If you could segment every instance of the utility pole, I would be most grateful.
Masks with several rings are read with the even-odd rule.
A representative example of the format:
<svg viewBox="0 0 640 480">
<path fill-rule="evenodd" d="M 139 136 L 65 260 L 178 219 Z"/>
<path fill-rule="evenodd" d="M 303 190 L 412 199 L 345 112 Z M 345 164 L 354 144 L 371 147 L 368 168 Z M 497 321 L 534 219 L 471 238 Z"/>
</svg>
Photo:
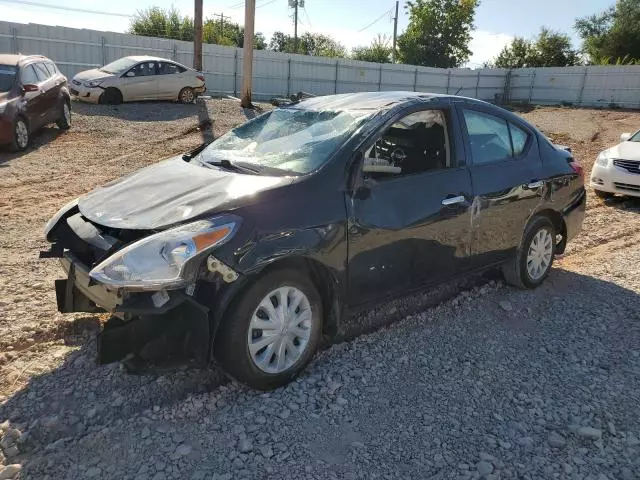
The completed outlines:
<svg viewBox="0 0 640 480">
<path fill-rule="evenodd" d="M 245 23 L 243 51 L 243 84 L 241 102 L 242 108 L 252 108 L 252 74 L 253 52 L 253 44 L 256 0 L 245 0 Z"/>
<path fill-rule="evenodd" d="M 294 9 L 294 53 L 298 53 L 298 11 L 299 7 L 304 9 L 304 0 L 289 0 L 289 7 Z"/>
<path fill-rule="evenodd" d="M 195 0 L 194 11 L 194 69 L 202 72 L 202 30 L 203 0 Z"/>
<path fill-rule="evenodd" d="M 396 63 L 396 46 L 397 34 L 398 14 L 399 2 L 400 1 L 396 0 L 395 7 L 394 25 L 393 38 L 392 62 L 392 63 Z"/>
<path fill-rule="evenodd" d="M 230 20 L 232 18 L 221 13 L 219 14 L 215 14 L 212 16 L 218 16 L 220 19 L 219 28 L 219 32 L 220 38 L 224 38 L 224 29 L 226 19 Z M 221 39 L 217 39 L 218 42 Z"/>
</svg>

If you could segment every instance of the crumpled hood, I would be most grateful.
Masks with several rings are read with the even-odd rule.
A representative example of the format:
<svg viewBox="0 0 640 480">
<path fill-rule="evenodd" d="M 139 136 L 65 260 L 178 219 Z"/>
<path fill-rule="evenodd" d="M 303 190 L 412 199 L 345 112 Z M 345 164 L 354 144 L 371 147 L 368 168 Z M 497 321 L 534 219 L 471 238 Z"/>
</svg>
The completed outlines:
<svg viewBox="0 0 640 480">
<path fill-rule="evenodd" d="M 619 144 L 605 151 L 606 155 L 610 158 L 640 161 L 640 142 L 633 142 L 627 141 Z"/>
<path fill-rule="evenodd" d="M 178 156 L 147 167 L 98 188 L 79 199 L 79 209 L 83 216 L 98 224 L 114 228 L 129 229 L 155 229 L 167 227 L 207 213 L 215 213 L 234 206 L 239 206 L 256 201 L 258 193 L 291 183 L 292 179 L 288 177 L 276 177 L 240 174 L 222 170 L 206 168 L 197 163 L 187 163 Z"/>
<path fill-rule="evenodd" d="M 98 69 L 92 69 L 90 70 L 82 71 L 73 77 L 74 80 L 83 81 L 81 82 L 97 80 L 112 77 L 115 75 L 101 71 Z"/>
</svg>

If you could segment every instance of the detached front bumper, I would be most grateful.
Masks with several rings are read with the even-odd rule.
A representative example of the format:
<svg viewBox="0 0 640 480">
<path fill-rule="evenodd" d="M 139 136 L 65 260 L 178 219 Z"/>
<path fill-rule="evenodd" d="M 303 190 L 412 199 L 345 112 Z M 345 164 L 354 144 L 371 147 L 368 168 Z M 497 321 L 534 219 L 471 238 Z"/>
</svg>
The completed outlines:
<svg viewBox="0 0 640 480">
<path fill-rule="evenodd" d="M 80 312 L 96 313 L 107 312 L 114 314 L 97 338 L 98 363 L 104 364 L 120 360 L 132 354 L 145 361 L 152 361 L 160 358 L 164 359 L 168 357 L 193 358 L 199 363 L 205 364 L 209 361 L 210 345 L 210 332 L 209 309 L 199 303 L 192 297 L 181 291 L 166 292 L 170 299 L 158 307 L 154 299 L 155 292 L 126 292 L 110 289 L 106 286 L 95 282 L 89 277 L 89 269 L 71 253 L 66 251 L 61 254 L 60 261 L 68 278 L 55 281 L 55 287 L 58 310 L 63 313 Z M 53 250 L 40 255 L 44 257 L 60 256 Z"/>
</svg>

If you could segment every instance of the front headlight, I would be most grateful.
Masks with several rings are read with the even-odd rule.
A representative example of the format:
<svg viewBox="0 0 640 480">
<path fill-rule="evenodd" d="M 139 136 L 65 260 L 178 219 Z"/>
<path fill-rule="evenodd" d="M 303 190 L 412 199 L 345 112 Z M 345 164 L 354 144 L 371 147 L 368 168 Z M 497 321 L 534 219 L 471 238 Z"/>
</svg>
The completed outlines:
<svg viewBox="0 0 640 480">
<path fill-rule="evenodd" d="M 44 231 L 45 239 L 49 240 L 48 236 L 51 231 L 64 215 L 77 206 L 79 200 L 79 196 L 65 205 L 54 214 L 45 226 Z"/>
<path fill-rule="evenodd" d="M 208 220 L 202 220 L 154 234 L 130 245 L 117 252 L 91 270 L 90 275 L 94 280 L 114 287 L 138 290 L 176 289 L 194 281 L 202 257 L 215 247 L 219 246 L 232 238 L 240 225 L 240 217 L 225 215 Z"/>
<path fill-rule="evenodd" d="M 601 152 L 598 156 L 596 161 L 596 165 L 603 167 L 607 167 L 609 162 L 609 157 L 603 152 Z"/>
<path fill-rule="evenodd" d="M 91 88 L 93 88 L 98 86 L 105 80 L 92 80 L 94 81 L 90 81 L 84 82 L 84 86 Z"/>
</svg>

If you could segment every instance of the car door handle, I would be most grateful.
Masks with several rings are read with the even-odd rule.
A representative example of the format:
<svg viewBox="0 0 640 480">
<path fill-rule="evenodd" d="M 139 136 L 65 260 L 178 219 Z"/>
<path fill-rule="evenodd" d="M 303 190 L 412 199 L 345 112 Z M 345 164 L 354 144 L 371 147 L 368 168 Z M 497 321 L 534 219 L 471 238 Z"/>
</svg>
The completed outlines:
<svg viewBox="0 0 640 480">
<path fill-rule="evenodd" d="M 442 200 L 441 204 L 444 206 L 448 206 L 465 202 L 465 197 L 463 196 L 456 196 L 454 197 L 448 197 Z"/>
<path fill-rule="evenodd" d="M 528 184 L 527 183 L 527 188 L 530 189 L 536 189 L 541 188 L 544 186 L 544 182 L 540 180 L 536 180 L 538 181 L 533 181 Z"/>
</svg>

